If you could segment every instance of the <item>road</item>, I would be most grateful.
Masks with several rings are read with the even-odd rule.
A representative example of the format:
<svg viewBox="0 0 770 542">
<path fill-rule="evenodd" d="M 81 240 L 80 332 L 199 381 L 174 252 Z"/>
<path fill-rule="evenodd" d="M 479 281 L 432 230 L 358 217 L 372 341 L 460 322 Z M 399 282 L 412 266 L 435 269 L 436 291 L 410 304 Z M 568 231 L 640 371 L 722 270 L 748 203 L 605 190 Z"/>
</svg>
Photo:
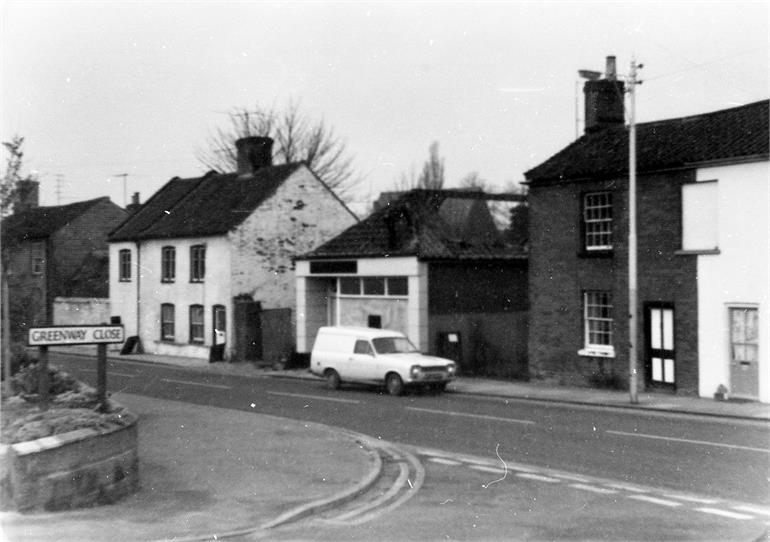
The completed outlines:
<svg viewBox="0 0 770 542">
<path fill-rule="evenodd" d="M 634 537 L 648 538 L 699 538 L 692 533 L 711 533 L 708 538 L 724 539 L 718 534 L 756 532 L 756 526 L 745 521 L 748 517 L 770 521 L 762 512 L 770 503 L 770 429 L 766 422 L 758 422 L 451 394 L 391 397 L 366 387 L 327 391 L 322 382 L 218 375 L 122 360 L 109 363 L 109 390 L 288 417 L 342 427 L 406 446 L 426 465 L 426 483 L 409 505 L 410 514 L 422 507 L 439 529 L 450 529 L 449 538 L 488 538 L 490 525 L 499 533 L 525 525 L 533 538 L 627 538 L 629 521 L 633 521 Z M 52 352 L 51 361 L 90 382 L 95 380 L 95 360 Z M 359 528 L 373 538 L 387 540 L 394 535 L 385 517 Z M 323 524 L 330 540 L 343 535 L 340 525 Z M 555 509 L 567 514 L 570 524 L 552 521 Z M 478 515 L 478 529 L 465 520 Z M 735 531 L 735 524 L 743 525 L 748 531 Z M 387 526 L 377 532 L 378 520 Z M 491 519 L 498 506 L 505 509 Z M 446 520 L 440 510 L 450 510 Z"/>
</svg>

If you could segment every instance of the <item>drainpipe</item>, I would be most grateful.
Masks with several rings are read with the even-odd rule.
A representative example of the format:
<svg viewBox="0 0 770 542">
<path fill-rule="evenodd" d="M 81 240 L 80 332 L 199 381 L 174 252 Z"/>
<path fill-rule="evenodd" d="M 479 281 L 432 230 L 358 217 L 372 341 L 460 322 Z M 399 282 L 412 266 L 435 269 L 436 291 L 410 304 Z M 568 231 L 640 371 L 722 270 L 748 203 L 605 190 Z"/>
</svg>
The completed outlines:
<svg viewBox="0 0 770 542">
<path fill-rule="evenodd" d="M 135 241 L 137 254 L 136 261 L 136 282 L 137 286 L 136 303 L 136 315 L 137 353 L 143 353 L 143 350 L 141 336 L 141 320 L 140 316 L 141 300 L 141 262 L 140 241 Z"/>
</svg>

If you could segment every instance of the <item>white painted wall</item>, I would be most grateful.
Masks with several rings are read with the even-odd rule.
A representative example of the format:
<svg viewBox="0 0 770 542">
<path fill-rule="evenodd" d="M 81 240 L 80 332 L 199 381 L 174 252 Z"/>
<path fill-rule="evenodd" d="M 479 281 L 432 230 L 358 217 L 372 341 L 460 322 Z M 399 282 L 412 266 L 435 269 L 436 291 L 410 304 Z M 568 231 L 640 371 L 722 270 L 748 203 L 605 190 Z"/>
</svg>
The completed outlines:
<svg viewBox="0 0 770 542">
<path fill-rule="evenodd" d="M 126 337 L 137 335 L 137 293 L 139 269 L 138 265 L 136 244 L 132 242 L 109 243 L 109 284 L 110 316 L 119 316 L 124 327 Z M 119 252 L 124 249 L 131 250 L 131 279 L 128 283 L 118 281 L 119 273 Z"/>
<path fill-rule="evenodd" d="M 342 325 L 353 322 L 359 325 L 364 316 L 360 315 L 370 312 L 380 312 L 386 319 L 397 318 L 402 314 L 405 321 L 401 326 L 391 326 L 404 331 L 411 341 L 422 350 L 427 351 L 429 339 L 428 332 L 428 265 L 418 261 L 416 257 L 399 257 L 391 258 L 379 257 L 377 258 L 339 258 L 343 260 L 357 260 L 357 274 L 344 276 L 366 276 L 407 277 L 409 293 L 405 308 L 404 302 L 384 299 L 380 300 L 372 298 L 346 299 L 340 308 L 349 312 L 356 311 L 353 315 L 341 314 L 339 320 Z M 297 347 L 299 352 L 309 352 L 318 326 L 316 320 L 308 317 L 311 313 L 317 315 L 319 302 L 326 303 L 326 289 L 313 286 L 314 280 L 326 278 L 336 278 L 335 274 L 310 274 L 310 261 L 298 261 L 296 270 L 297 296 Z M 358 315 L 357 309 L 372 308 Z"/>
<path fill-rule="evenodd" d="M 728 307 L 732 304 L 756 305 L 759 311 L 759 386 L 760 402 L 770 402 L 770 162 L 764 162 L 698 169 L 696 179 L 700 182 L 717 180 L 718 200 L 716 222 L 719 254 L 698 255 L 699 367 L 700 380 L 699 393 L 702 397 L 712 397 L 718 386 L 723 384 L 730 388 Z"/>
<path fill-rule="evenodd" d="M 343 205 L 306 167 L 302 166 L 296 171 L 277 189 L 275 194 L 267 200 L 234 231 L 229 236 L 233 249 L 232 282 L 233 295 L 245 294 L 262 303 L 263 309 L 287 308 L 295 309 L 296 300 L 295 279 L 293 258 L 309 251 L 334 237 L 357 221 Z"/>
</svg>

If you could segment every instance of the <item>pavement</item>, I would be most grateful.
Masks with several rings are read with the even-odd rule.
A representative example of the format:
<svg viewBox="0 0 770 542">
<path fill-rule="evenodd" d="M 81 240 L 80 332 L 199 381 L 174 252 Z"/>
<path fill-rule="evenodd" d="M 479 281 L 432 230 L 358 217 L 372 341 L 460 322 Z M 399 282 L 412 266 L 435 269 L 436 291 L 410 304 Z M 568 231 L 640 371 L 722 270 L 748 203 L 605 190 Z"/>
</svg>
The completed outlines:
<svg viewBox="0 0 770 542">
<path fill-rule="evenodd" d="M 0 539 L 11 541 L 72 541 L 131 540 L 153 541 L 212 540 L 241 536 L 268 537 L 271 528 L 350 501 L 374 484 L 382 466 L 378 440 L 332 427 L 248 412 L 201 406 L 116 392 L 112 398 L 139 416 L 140 491 L 112 505 L 53 513 L 0 513 Z M 727 418 L 770 421 L 770 404 L 729 401 L 651 393 L 638 393 L 637 402 L 632 405 L 628 392 L 583 388 L 553 387 L 538 383 L 459 377 L 447 387 L 447 393 L 467 394 Z M 249 363 L 208 363 L 199 359 L 138 354 L 123 356 L 109 351 L 108 358 L 178 366 L 190 371 L 256 377 L 316 379 L 308 370 L 281 370 Z M 95 347 L 68 347 L 66 352 L 95 357 Z"/>
</svg>

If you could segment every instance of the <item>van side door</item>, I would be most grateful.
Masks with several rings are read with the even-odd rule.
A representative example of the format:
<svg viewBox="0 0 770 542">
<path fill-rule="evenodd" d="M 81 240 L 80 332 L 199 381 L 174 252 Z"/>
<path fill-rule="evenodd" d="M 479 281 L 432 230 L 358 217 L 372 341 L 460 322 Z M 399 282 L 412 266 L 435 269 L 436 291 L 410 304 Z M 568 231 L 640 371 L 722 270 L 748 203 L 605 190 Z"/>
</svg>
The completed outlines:
<svg viewBox="0 0 770 542">
<path fill-rule="evenodd" d="M 349 361 L 349 375 L 352 380 L 364 382 L 373 382 L 378 380 L 375 352 L 369 340 L 362 338 L 358 338 L 355 342 L 352 354 Z"/>
</svg>

